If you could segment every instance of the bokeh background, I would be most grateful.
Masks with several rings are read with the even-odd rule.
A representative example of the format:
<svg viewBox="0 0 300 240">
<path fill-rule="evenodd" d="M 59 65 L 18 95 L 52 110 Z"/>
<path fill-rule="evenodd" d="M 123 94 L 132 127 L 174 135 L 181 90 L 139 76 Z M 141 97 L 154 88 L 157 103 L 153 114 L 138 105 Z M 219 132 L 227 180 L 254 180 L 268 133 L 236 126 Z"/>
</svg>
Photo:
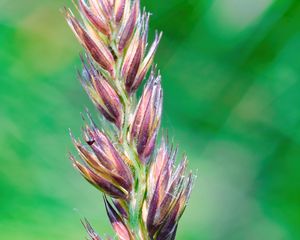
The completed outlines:
<svg viewBox="0 0 300 240">
<path fill-rule="evenodd" d="M 156 58 L 162 72 L 165 95 L 163 119 L 163 126 L 180 146 L 181 150 L 188 153 L 191 168 L 196 170 L 198 176 L 189 206 L 181 222 L 177 239 L 231 240 L 300 239 L 300 0 L 148 0 L 141 2 L 152 12 L 151 31 L 158 29 L 163 30 L 164 36 Z M 68 128 L 78 134 L 82 124 L 80 113 L 86 106 L 93 108 L 76 78 L 76 70 L 80 65 L 78 55 L 81 49 L 58 10 L 63 6 L 72 4 L 67 0 L 0 0 L 0 239 L 28 240 L 83 239 L 86 233 L 80 223 L 81 217 L 87 217 L 99 233 L 113 233 L 105 215 L 100 194 L 80 177 L 67 159 L 67 152 L 72 149 Z"/>
</svg>

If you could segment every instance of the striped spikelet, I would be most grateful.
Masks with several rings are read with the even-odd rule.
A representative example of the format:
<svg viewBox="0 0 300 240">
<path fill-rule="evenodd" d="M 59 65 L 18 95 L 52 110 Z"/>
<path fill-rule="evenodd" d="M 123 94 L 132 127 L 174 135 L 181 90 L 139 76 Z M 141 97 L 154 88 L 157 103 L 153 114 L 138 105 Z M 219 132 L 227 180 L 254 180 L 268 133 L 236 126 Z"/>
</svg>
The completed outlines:
<svg viewBox="0 0 300 240">
<path fill-rule="evenodd" d="M 175 168 L 175 163 L 177 150 L 170 147 L 167 140 L 163 137 L 159 146 L 155 147 L 161 120 L 163 94 L 161 84 L 161 76 L 152 62 L 161 37 L 157 32 L 152 44 L 148 45 L 148 35 L 149 13 L 140 12 L 140 0 L 80 0 L 75 5 L 81 18 L 80 22 L 70 9 L 65 9 L 65 16 L 76 37 L 84 48 L 86 52 L 81 56 L 83 68 L 78 74 L 81 82 L 88 95 L 100 113 L 109 124 L 104 124 L 101 129 L 96 125 L 88 111 L 83 130 L 83 136 L 81 140 L 75 138 L 71 135 L 75 147 L 81 160 L 77 160 L 74 156 L 70 155 L 73 164 L 83 177 L 103 193 L 105 205 L 109 219 L 115 231 L 117 238 L 121 240 L 149 239 L 164 240 L 171 240 L 175 239 L 178 222 L 184 211 L 191 192 L 193 180 L 192 174 L 186 174 L 186 156 Z M 102 239 L 93 229 L 86 219 L 83 222 L 90 239 Z M 136 91 L 144 80 L 146 82 L 140 99 L 136 101 Z"/>
</svg>

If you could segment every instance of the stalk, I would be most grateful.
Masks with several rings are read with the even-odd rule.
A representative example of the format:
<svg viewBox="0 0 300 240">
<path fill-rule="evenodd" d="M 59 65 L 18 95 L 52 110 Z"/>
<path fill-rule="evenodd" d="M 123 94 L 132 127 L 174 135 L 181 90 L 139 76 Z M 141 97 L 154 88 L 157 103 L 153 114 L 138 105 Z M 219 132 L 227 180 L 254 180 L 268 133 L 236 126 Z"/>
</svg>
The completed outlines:
<svg viewBox="0 0 300 240">
<path fill-rule="evenodd" d="M 148 47 L 148 34 L 149 14 L 140 10 L 140 0 L 79 0 L 75 6 L 81 18 L 81 22 L 77 19 L 70 9 L 65 9 L 65 17 L 75 35 L 86 51 L 82 58 L 83 69 L 78 75 L 85 90 L 96 107 L 105 120 L 100 129 L 87 111 L 88 120 L 83 129 L 83 141 L 76 139 L 70 134 L 81 161 L 71 154 L 69 154 L 74 166 L 84 178 L 104 194 L 104 202 L 108 217 L 119 240 L 171 240 L 175 239 L 179 219 L 184 211 L 191 192 L 193 177 L 191 173 L 186 174 L 186 157 L 175 167 L 177 149 L 170 147 L 167 138 L 163 137 L 159 147 L 156 142 L 161 120 L 163 94 L 161 86 L 161 76 L 152 62 L 162 34 L 157 34 L 152 44 Z M 98 240 L 103 239 L 93 229 L 86 219 L 83 223 L 90 238 Z M 136 102 L 136 92 L 143 81 L 146 81 L 141 98 Z"/>
</svg>

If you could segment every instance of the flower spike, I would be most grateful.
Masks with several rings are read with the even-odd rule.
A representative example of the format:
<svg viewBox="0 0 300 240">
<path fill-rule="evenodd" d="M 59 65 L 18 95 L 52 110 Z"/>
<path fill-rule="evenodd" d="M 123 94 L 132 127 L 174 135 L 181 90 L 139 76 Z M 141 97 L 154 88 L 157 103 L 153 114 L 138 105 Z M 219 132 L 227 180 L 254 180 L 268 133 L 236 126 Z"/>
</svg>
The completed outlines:
<svg viewBox="0 0 300 240">
<path fill-rule="evenodd" d="M 82 69 L 78 74 L 81 83 L 98 112 L 103 117 L 100 129 L 87 109 L 87 122 L 83 116 L 82 138 L 77 139 L 70 133 L 73 144 L 79 157 L 69 154 L 73 165 L 86 180 L 104 194 L 104 202 L 107 214 L 115 233 L 115 238 L 101 237 L 96 233 L 87 220 L 82 221 L 90 240 L 110 240 L 114 239 L 125 240 L 175 240 L 179 221 L 187 205 L 190 195 L 194 179 L 192 174 L 187 172 L 187 160 L 186 156 L 176 165 L 177 148 L 173 148 L 168 142 L 167 137 L 163 137 L 159 145 L 157 141 L 161 120 L 163 100 L 163 93 L 161 83 L 161 76 L 153 62 L 162 34 L 156 32 L 155 37 L 152 44 L 148 45 L 148 35 L 150 14 L 140 10 L 140 0 L 78 0 L 76 7 L 83 21 L 78 20 L 69 8 L 65 10 L 65 17 L 73 32 L 83 47 L 85 52 L 81 58 L 82 64 Z M 145 82 L 141 97 L 135 102 L 137 89 Z M 148 73 L 152 65 L 152 70 Z"/>
</svg>

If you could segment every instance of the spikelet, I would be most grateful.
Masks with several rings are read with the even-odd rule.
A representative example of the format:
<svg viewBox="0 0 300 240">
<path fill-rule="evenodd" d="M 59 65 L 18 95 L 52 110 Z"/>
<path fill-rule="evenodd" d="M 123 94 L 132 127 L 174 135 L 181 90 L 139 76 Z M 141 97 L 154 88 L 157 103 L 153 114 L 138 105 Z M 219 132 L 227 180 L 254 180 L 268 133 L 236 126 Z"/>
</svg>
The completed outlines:
<svg viewBox="0 0 300 240">
<path fill-rule="evenodd" d="M 152 44 L 148 46 L 149 13 L 140 12 L 140 0 L 79 0 L 75 5 L 81 20 L 76 17 L 69 8 L 64 11 L 66 20 L 85 51 L 81 58 L 83 67 L 78 73 L 80 81 L 91 100 L 107 123 L 100 129 L 92 119 L 91 114 L 87 111 L 88 122 L 84 123 L 81 140 L 74 137 L 71 132 L 71 137 L 79 158 L 70 153 L 70 158 L 74 166 L 85 179 L 104 194 L 104 202 L 108 217 L 118 239 L 123 240 L 171 240 L 175 239 L 178 223 L 186 207 L 192 189 L 193 177 L 191 173 L 186 174 L 187 161 L 186 156 L 175 168 L 177 151 L 168 145 L 168 141 L 163 138 L 159 148 L 155 151 L 161 119 L 163 95 L 160 72 L 153 65 L 154 56 L 158 47 L 162 34 L 157 32 Z M 83 220 L 83 224 L 87 231 L 88 237 L 93 240 L 111 239 L 113 238 L 101 238 L 93 229 L 87 220 Z M 135 102 L 136 92 L 145 79 L 147 80 L 139 101 Z M 146 77 L 152 65 L 152 71 Z"/>
</svg>

